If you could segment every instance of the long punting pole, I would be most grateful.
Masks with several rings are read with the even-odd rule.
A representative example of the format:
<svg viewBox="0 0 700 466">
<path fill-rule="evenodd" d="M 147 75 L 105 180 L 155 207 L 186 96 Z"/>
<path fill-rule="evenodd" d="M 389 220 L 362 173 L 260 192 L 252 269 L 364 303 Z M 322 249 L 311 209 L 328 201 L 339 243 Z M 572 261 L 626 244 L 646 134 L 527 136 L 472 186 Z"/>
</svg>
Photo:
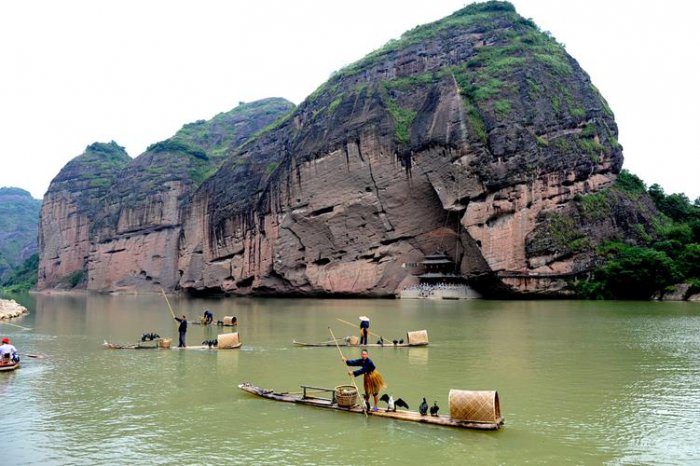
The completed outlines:
<svg viewBox="0 0 700 466">
<path fill-rule="evenodd" d="M 165 299 L 173 319 L 175 319 L 175 315 L 173 310 L 165 293 L 162 287 L 161 286 L 161 291 Z M 175 323 L 176 326 L 179 326 L 177 325 L 179 324 Z"/>
<path fill-rule="evenodd" d="M 331 328 L 330 329 L 330 325 L 328 328 L 335 343 L 341 357 L 341 361 L 344 357 L 344 356 L 339 346 Z M 356 383 L 353 375 L 349 374 L 349 376 L 354 386 L 359 398 L 360 394 L 360 393 Z M 362 403 L 363 407 L 363 412 L 367 418 L 366 404 Z"/>
<path fill-rule="evenodd" d="M 357 328 L 357 326 L 347 321 L 337 318 L 337 320 L 341 322 L 351 326 Z M 372 332 L 368 329 L 368 334 L 374 336 L 381 338 L 383 338 L 382 336 Z"/>
</svg>

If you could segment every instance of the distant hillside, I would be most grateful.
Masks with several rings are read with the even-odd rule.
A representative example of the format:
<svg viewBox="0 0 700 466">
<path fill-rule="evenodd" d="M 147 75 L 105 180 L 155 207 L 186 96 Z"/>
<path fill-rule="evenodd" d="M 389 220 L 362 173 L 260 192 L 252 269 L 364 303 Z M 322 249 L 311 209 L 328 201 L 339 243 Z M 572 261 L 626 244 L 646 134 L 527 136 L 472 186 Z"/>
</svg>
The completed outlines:
<svg viewBox="0 0 700 466">
<path fill-rule="evenodd" d="M 32 198 L 30 193 L 22 189 L 13 187 L 1 187 L 0 192 L 0 244 L 0 281 L 9 275 L 27 259 L 37 252 L 37 234 L 41 201 Z"/>
</svg>

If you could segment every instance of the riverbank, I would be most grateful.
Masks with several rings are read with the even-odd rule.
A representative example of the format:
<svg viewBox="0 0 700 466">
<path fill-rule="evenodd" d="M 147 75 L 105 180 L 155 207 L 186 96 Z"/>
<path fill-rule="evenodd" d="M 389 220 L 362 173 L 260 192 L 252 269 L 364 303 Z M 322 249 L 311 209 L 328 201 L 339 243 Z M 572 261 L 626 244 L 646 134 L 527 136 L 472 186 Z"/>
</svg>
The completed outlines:
<svg viewBox="0 0 700 466">
<path fill-rule="evenodd" d="M 19 304 L 14 300 L 8 300 L 0 299 L 0 320 L 4 320 L 14 318 L 29 313 L 29 311 L 23 306 Z"/>
</svg>

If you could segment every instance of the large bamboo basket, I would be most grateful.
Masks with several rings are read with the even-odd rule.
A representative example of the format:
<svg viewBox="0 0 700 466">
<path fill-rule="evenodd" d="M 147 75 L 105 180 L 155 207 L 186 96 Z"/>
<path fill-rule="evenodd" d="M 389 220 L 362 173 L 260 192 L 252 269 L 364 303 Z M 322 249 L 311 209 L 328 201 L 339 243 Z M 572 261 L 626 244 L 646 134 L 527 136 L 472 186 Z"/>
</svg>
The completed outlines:
<svg viewBox="0 0 700 466">
<path fill-rule="evenodd" d="M 490 423 L 496 423 L 500 421 L 501 417 L 499 399 L 498 395 L 496 391 L 469 391 L 450 389 L 448 397 L 449 401 L 450 417 L 457 420 Z"/>
<path fill-rule="evenodd" d="M 237 348 L 241 344 L 238 331 L 233 333 L 218 334 L 217 339 L 217 347 L 220 349 L 226 349 Z"/>
<path fill-rule="evenodd" d="M 161 338 L 158 342 L 158 346 L 161 348 L 165 349 L 169 349 L 171 346 L 171 339 L 165 338 Z"/>
<path fill-rule="evenodd" d="M 421 330 L 417 331 L 407 332 L 407 344 L 425 344 L 429 343 L 428 337 L 427 330 Z"/>
<path fill-rule="evenodd" d="M 351 346 L 358 346 L 359 344 L 359 339 L 357 336 L 353 335 L 349 336 L 348 336 L 346 340 L 348 345 Z"/>
<path fill-rule="evenodd" d="M 354 406 L 356 404 L 358 395 L 357 390 L 354 386 L 348 385 L 340 385 L 335 388 L 335 396 L 338 406 L 349 408 Z"/>
<path fill-rule="evenodd" d="M 223 324 L 227 326 L 232 326 L 237 324 L 237 318 L 234 316 L 225 316 L 224 315 Z"/>
</svg>

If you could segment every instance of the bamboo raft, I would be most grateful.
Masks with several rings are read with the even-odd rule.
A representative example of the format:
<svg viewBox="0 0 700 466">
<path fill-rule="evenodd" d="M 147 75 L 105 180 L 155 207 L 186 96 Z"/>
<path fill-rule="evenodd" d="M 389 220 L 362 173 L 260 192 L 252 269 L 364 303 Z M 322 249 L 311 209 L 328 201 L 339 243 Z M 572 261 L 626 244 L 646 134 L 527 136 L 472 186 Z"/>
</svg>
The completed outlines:
<svg viewBox="0 0 700 466">
<path fill-rule="evenodd" d="M 158 340 L 154 340 L 150 341 L 140 342 L 133 344 L 125 344 L 115 343 L 109 342 L 105 340 L 102 345 L 110 349 L 155 349 L 159 347 Z"/>
<path fill-rule="evenodd" d="M 347 407 L 339 406 L 335 398 L 335 389 L 306 386 L 302 385 L 303 393 L 277 392 L 270 389 L 266 389 L 247 383 L 238 384 L 238 388 L 254 395 L 271 400 L 294 403 L 321 408 L 358 414 L 364 414 L 365 412 L 362 407 L 358 406 Z M 499 430 L 505 421 L 500 415 L 500 408 L 495 410 L 496 417 L 492 422 L 470 421 L 460 420 L 444 415 L 433 416 L 429 415 L 422 415 L 418 412 L 405 410 L 389 411 L 385 410 L 369 411 L 368 415 L 384 418 L 438 425 L 449 427 L 484 430 Z M 308 395 L 306 391 L 325 391 L 333 394 L 331 398 L 326 398 Z M 496 395 L 496 405 L 498 399 Z"/>
<path fill-rule="evenodd" d="M 104 341 L 103 346 L 109 349 L 156 349 L 160 348 L 157 343 L 154 345 L 145 345 L 141 343 L 133 344 L 121 344 Z M 209 347 L 208 345 L 198 345 L 182 347 L 177 347 L 177 346 L 166 348 L 162 348 L 160 349 L 179 350 L 201 350 L 236 349 L 241 347 L 243 343 L 237 343 L 239 344 L 224 348 L 219 348 L 216 346 Z"/>
<path fill-rule="evenodd" d="M 341 347 L 377 347 L 394 348 L 417 347 L 427 346 L 428 342 L 414 343 L 400 343 L 394 344 L 390 341 L 383 344 L 373 343 L 369 343 L 365 345 L 353 344 L 345 340 L 338 340 L 337 345 Z M 293 340 L 293 345 L 304 347 L 336 347 L 336 342 L 332 340 L 316 343 L 307 343 Z"/>
</svg>

